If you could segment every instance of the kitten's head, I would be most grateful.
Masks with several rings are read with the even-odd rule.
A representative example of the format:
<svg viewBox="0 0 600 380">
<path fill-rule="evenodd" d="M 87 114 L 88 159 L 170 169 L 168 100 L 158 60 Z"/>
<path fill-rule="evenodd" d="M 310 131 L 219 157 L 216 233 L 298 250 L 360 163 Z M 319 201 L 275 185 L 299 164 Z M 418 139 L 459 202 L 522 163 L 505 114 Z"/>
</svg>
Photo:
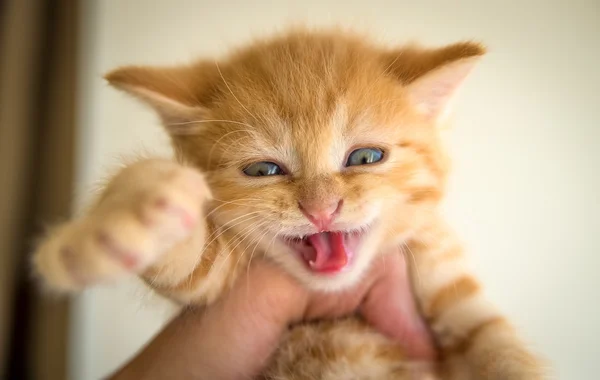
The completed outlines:
<svg viewBox="0 0 600 380">
<path fill-rule="evenodd" d="M 427 49 L 411 46 L 389 49 L 373 45 L 358 37 L 346 33 L 295 31 L 274 39 L 258 42 L 219 61 L 202 61 L 186 66 L 165 68 L 127 67 L 116 70 L 106 77 L 110 83 L 135 95 L 155 108 L 172 137 L 173 144 L 179 158 L 202 169 L 206 174 L 215 198 L 210 217 L 224 228 L 239 233 L 233 245 L 248 247 L 246 255 L 255 250 L 265 252 L 311 287 L 333 289 L 356 281 L 377 252 L 409 236 L 411 231 L 431 215 L 442 196 L 447 168 L 439 142 L 438 127 L 446 116 L 452 96 L 484 51 L 480 44 L 460 43 L 437 49 Z"/>
</svg>

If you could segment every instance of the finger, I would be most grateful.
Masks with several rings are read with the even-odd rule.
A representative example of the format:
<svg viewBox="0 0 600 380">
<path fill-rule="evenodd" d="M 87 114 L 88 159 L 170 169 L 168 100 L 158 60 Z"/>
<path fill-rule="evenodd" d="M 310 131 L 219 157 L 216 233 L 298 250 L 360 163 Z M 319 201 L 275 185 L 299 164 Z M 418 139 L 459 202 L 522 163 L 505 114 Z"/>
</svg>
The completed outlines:
<svg viewBox="0 0 600 380">
<path fill-rule="evenodd" d="M 253 267 L 237 281 L 231 290 L 215 303 L 203 310 L 187 310 L 175 319 L 135 358 L 113 378 L 118 379 L 153 379 L 176 378 L 238 379 L 252 378 L 261 371 L 278 345 L 281 337 L 291 319 L 298 318 L 304 307 L 303 290 L 294 280 L 287 276 L 279 269 L 266 262 Z"/>
<path fill-rule="evenodd" d="M 364 318 L 380 332 L 397 341 L 404 347 L 408 356 L 415 359 L 432 360 L 436 358 L 437 352 L 429 331 L 424 321 L 421 317 L 413 295 L 406 263 L 403 256 L 399 254 L 394 254 L 388 256 L 376 263 L 375 271 L 379 272 L 380 276 L 368 293 L 361 307 L 360 311 Z"/>
<path fill-rule="evenodd" d="M 359 280 L 353 287 L 339 291 L 314 291 L 308 294 L 308 305 L 305 311 L 304 320 L 327 319 L 333 319 L 349 315 L 357 311 L 370 289 L 381 274 L 381 271 L 377 271 L 371 268 L 364 277 Z"/>
</svg>

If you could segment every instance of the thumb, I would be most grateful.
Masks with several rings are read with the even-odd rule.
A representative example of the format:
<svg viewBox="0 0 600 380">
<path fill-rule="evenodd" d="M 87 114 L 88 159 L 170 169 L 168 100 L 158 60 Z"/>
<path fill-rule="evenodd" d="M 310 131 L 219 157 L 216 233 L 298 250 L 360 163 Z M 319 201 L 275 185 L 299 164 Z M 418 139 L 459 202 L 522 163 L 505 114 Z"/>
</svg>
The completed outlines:
<svg viewBox="0 0 600 380">
<path fill-rule="evenodd" d="M 404 256 L 399 254 L 385 256 L 374 265 L 380 266 L 375 269 L 383 272 L 378 280 L 373 286 L 361 306 L 360 311 L 364 318 L 376 329 L 390 338 L 398 342 L 405 348 L 407 356 L 414 359 L 429 360 L 434 360 L 437 355 L 436 349 L 430 332 L 419 312 L 411 287 L 408 270 Z"/>
</svg>

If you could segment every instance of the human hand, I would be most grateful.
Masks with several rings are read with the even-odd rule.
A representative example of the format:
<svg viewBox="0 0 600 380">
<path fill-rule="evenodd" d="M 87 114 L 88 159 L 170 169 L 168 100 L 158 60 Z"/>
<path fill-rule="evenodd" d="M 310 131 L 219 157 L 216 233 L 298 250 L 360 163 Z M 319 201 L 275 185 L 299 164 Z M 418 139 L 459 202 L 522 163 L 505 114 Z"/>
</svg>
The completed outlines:
<svg viewBox="0 0 600 380">
<path fill-rule="evenodd" d="M 404 257 L 398 254 L 384 256 L 377 260 L 362 280 L 354 288 L 335 293 L 309 292 L 295 280 L 275 265 L 267 262 L 258 262 L 244 275 L 239 279 L 231 291 L 215 304 L 202 311 L 189 309 L 176 318 L 131 362 L 113 377 L 117 379 L 161 379 L 165 378 L 216 379 L 246 379 L 260 373 L 277 347 L 282 334 L 289 325 L 301 321 L 341 317 L 359 311 L 365 319 L 381 332 L 396 340 L 405 347 L 408 356 L 419 359 L 435 359 L 435 349 L 425 326 L 418 315 L 411 293 Z"/>
</svg>

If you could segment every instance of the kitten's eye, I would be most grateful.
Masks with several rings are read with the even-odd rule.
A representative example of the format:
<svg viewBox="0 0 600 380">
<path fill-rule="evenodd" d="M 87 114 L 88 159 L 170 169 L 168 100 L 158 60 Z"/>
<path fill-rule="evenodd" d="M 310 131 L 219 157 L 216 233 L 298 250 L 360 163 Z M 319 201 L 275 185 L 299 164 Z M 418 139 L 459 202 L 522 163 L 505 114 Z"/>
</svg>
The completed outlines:
<svg viewBox="0 0 600 380">
<path fill-rule="evenodd" d="M 349 166 L 365 165 L 375 163 L 382 160 L 384 155 L 382 150 L 375 148 L 361 148 L 355 150 L 350 154 L 346 163 L 347 168 Z"/>
<path fill-rule="evenodd" d="M 284 171 L 276 164 L 272 162 L 258 162 L 253 164 L 252 164 L 244 169 L 243 171 L 246 175 L 251 176 L 264 176 L 283 175 Z"/>
</svg>

